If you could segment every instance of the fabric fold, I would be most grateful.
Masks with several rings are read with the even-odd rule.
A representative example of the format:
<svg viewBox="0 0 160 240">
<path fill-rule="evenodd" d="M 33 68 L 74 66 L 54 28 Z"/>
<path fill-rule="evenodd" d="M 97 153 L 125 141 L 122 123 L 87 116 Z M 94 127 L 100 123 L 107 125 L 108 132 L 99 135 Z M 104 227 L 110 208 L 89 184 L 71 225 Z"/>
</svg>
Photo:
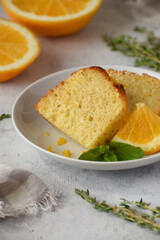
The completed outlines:
<svg viewBox="0 0 160 240">
<path fill-rule="evenodd" d="M 57 205 L 58 197 L 60 196 L 60 192 L 59 192 L 54 189 L 47 186 L 38 176 L 33 173 L 23 169 L 13 168 L 7 166 L 3 164 L 0 164 L 0 218 L 13 217 L 25 216 L 29 216 L 36 215 L 40 210 L 45 211 L 53 211 Z"/>
</svg>

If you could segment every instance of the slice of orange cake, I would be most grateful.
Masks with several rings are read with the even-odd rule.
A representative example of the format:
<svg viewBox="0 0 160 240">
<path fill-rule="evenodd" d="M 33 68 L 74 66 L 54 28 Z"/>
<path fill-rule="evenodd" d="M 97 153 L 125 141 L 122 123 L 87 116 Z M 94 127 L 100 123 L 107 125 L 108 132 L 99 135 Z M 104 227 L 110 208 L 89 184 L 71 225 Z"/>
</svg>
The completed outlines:
<svg viewBox="0 0 160 240">
<path fill-rule="evenodd" d="M 144 73 L 141 75 L 131 72 L 123 71 L 119 71 L 111 69 L 108 69 L 107 72 L 112 80 L 117 83 L 121 84 L 124 88 L 127 94 L 129 107 L 131 112 L 135 109 L 137 103 L 141 102 L 148 106 L 155 114 L 160 115 L 160 79 L 156 78 Z"/>
<path fill-rule="evenodd" d="M 35 107 L 42 116 L 51 124 L 82 145 L 87 148 L 93 148 L 99 145 L 104 145 L 110 141 L 116 133 L 123 125 L 128 117 L 129 113 L 127 98 L 123 87 L 113 82 L 108 75 L 105 70 L 99 67 L 88 67 L 72 73 L 70 77 L 57 85 L 52 91 L 52 89 L 42 98 L 39 101 Z"/>
</svg>

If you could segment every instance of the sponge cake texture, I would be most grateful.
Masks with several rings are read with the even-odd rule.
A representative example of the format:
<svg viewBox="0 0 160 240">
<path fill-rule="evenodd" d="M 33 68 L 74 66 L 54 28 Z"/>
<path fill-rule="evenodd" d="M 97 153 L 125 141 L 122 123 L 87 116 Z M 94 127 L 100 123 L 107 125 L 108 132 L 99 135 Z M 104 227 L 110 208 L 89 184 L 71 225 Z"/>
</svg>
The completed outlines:
<svg viewBox="0 0 160 240">
<path fill-rule="evenodd" d="M 110 78 L 105 70 L 96 66 L 80 69 L 79 71 L 72 73 L 70 77 L 57 85 L 54 89 L 52 89 L 42 98 L 39 101 L 35 107 L 42 116 L 50 123 L 62 131 L 70 137 L 82 145 L 87 148 L 93 148 L 100 145 L 104 145 L 110 141 L 116 133 L 122 126 L 126 120 L 129 114 L 128 104 L 126 94 L 123 87 L 118 84 L 115 84 Z"/>
</svg>

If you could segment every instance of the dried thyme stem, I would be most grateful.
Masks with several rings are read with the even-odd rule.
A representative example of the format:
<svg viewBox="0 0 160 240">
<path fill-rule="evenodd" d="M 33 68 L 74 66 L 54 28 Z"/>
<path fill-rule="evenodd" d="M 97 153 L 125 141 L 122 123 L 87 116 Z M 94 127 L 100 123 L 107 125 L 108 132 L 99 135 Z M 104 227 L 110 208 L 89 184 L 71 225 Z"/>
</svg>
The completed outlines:
<svg viewBox="0 0 160 240">
<path fill-rule="evenodd" d="M 152 212 L 152 219 L 158 219 L 160 222 L 160 207 L 158 206 L 155 208 L 150 207 L 150 203 L 148 203 L 144 202 L 141 198 L 139 202 L 129 201 L 125 199 L 121 199 L 123 200 L 120 205 L 123 206 L 127 206 L 127 204 L 131 205 L 135 205 L 140 208 L 146 210 L 148 210 Z"/>
<path fill-rule="evenodd" d="M 139 41 L 135 38 L 131 36 L 123 34 L 118 36 L 114 38 L 104 34 L 103 38 L 107 45 L 114 51 L 118 51 L 127 56 L 134 57 L 135 59 L 135 66 L 148 66 L 146 67 L 157 69 L 155 70 L 160 71 L 160 38 L 156 37 L 154 33 L 146 30 L 145 28 L 136 27 L 134 30 L 139 33 L 144 34 L 146 34 L 146 38 L 147 37 L 145 42 L 141 42 Z"/>
<path fill-rule="evenodd" d="M 107 211 L 105 212 L 111 213 L 123 219 L 130 220 L 128 221 L 136 222 L 138 225 L 139 226 L 147 228 L 150 230 L 155 231 L 158 233 L 160 233 L 160 224 L 159 224 L 155 221 L 154 216 L 156 214 L 159 214 L 159 207 L 158 207 L 155 209 L 152 208 L 148 210 L 151 210 L 153 214 L 149 215 L 149 214 L 139 212 L 135 209 L 131 209 L 129 205 L 127 204 L 133 204 L 141 208 L 146 209 L 145 206 L 148 208 L 141 198 L 140 202 L 130 202 L 124 199 L 120 206 L 114 206 L 110 204 L 106 203 L 106 201 L 104 201 L 101 203 L 100 203 L 95 199 L 97 198 L 92 198 L 89 194 L 89 190 L 85 191 L 77 189 L 75 189 L 75 192 L 87 201 L 94 205 L 94 208 L 101 211 Z M 152 210 L 156 210 L 156 213 L 154 211 Z"/>
<path fill-rule="evenodd" d="M 11 115 L 9 114 L 2 114 L 0 117 L 0 121 L 6 118 L 11 118 Z"/>
</svg>

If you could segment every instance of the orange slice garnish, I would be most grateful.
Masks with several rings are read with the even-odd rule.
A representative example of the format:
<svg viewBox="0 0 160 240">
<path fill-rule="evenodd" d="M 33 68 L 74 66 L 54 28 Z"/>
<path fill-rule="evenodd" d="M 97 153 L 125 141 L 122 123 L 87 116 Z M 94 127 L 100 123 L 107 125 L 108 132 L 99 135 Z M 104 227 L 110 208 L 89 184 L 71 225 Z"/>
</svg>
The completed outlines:
<svg viewBox="0 0 160 240">
<path fill-rule="evenodd" d="M 121 128 L 112 140 L 129 144 L 142 148 L 145 153 L 148 154 L 152 154 L 158 151 L 160 151 L 160 117 L 154 113 L 143 103 L 138 103 L 135 110 L 131 113 L 128 120 L 125 125 Z"/>
</svg>

